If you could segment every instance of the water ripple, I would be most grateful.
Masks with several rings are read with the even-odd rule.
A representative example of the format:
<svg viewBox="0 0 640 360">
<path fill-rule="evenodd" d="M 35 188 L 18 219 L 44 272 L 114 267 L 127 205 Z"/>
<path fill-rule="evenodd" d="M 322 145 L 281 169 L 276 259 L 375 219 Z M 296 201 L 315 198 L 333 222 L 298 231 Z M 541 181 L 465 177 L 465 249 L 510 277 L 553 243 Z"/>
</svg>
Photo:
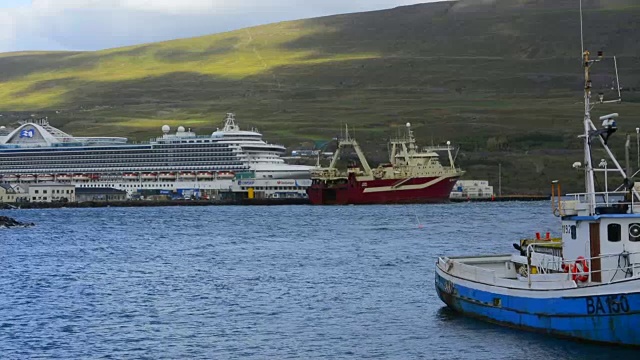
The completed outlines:
<svg viewBox="0 0 640 360">
<path fill-rule="evenodd" d="M 446 309 L 436 296 L 433 286 L 434 259 L 440 254 L 459 255 L 512 252 L 511 243 L 520 238 L 559 229 L 558 221 L 550 215 L 548 203 L 492 203 L 484 204 L 336 207 L 183 207 L 25 210 L 6 211 L 11 216 L 37 225 L 31 229 L 0 229 L 0 315 L 0 352 L 3 358 L 102 358 L 106 359 L 247 358 L 420 358 L 433 359 L 587 358 L 598 352 L 600 358 L 617 358 L 631 354 L 615 348 L 581 344 L 498 327 L 462 317 Z"/>
</svg>

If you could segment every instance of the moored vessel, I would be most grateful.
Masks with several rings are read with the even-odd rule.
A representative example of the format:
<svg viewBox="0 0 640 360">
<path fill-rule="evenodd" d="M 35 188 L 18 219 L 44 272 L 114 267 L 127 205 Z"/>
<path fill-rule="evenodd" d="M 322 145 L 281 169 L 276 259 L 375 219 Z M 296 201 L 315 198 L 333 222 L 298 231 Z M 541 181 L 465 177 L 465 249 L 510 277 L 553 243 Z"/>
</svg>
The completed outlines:
<svg viewBox="0 0 640 360">
<path fill-rule="evenodd" d="M 19 181 L 19 177 L 20 176 L 11 174 L 12 175 L 4 175 L 2 179 L 6 182 L 10 182 L 10 183 Z"/>
<path fill-rule="evenodd" d="M 213 178 L 213 174 L 210 172 L 200 172 L 196 174 L 196 178 L 199 180 L 208 180 Z"/>
<path fill-rule="evenodd" d="M 238 173 L 249 174 L 256 179 L 281 179 L 285 180 L 309 179 L 311 166 L 286 164 L 282 156 L 286 150 L 284 146 L 263 141 L 262 134 L 254 130 L 243 130 L 237 125 L 234 113 L 228 113 L 224 120 L 224 127 L 208 135 L 198 135 L 190 129 L 179 126 L 174 133 L 168 125 L 162 126 L 162 136 L 152 139 L 146 143 L 129 143 L 126 137 L 75 137 L 52 126 L 47 119 L 30 119 L 19 122 L 19 126 L 11 131 L 4 131 L 0 136 L 0 182 L 27 184 L 46 181 L 70 183 L 80 187 L 108 187 L 126 191 L 131 196 L 137 193 L 155 190 L 165 190 L 173 192 L 201 190 L 208 195 L 229 191 Z M 304 195 L 304 189 L 297 190 Z"/>
<path fill-rule="evenodd" d="M 464 172 L 455 166 L 450 143 L 442 147 L 428 147 L 420 150 L 417 145 L 410 126 L 407 122 L 407 137 L 391 141 L 390 163 L 381 165 L 373 169 L 369 165 L 358 143 L 345 132 L 345 138 L 340 140 L 329 167 L 325 168 L 318 167 L 311 172 L 312 184 L 307 191 L 311 203 L 317 205 L 374 204 L 423 203 L 436 203 L 448 201 L 452 189 L 455 183 Z M 362 168 L 350 166 L 345 173 L 337 169 L 336 164 L 343 150 L 348 147 L 354 148 Z M 449 166 L 443 166 L 439 160 L 439 151 L 447 152 L 449 159 Z"/>
<path fill-rule="evenodd" d="M 90 176 L 87 174 L 74 174 L 72 177 L 73 180 L 78 181 L 86 181 L 90 180 Z"/>
<path fill-rule="evenodd" d="M 156 180 L 158 176 L 157 175 L 156 173 L 142 173 L 141 178 L 143 180 Z M 131 178 L 131 175 L 129 175 L 128 178 Z"/>
<path fill-rule="evenodd" d="M 176 178 L 176 174 L 172 172 L 168 173 L 160 173 L 158 176 L 159 179 L 162 180 L 175 180 Z"/>
<path fill-rule="evenodd" d="M 138 174 L 134 173 L 125 173 L 123 176 L 124 180 L 134 181 L 138 180 L 139 176 Z"/>
<path fill-rule="evenodd" d="M 233 172 L 225 171 L 222 172 L 218 172 L 216 176 L 219 179 L 232 179 L 236 176 L 235 175 Z"/>
<path fill-rule="evenodd" d="M 196 178 L 196 177 L 195 173 L 191 172 L 183 172 L 181 173 L 180 173 L 179 177 L 184 180 L 192 180 Z"/>
<path fill-rule="evenodd" d="M 582 59 L 584 70 L 584 114 L 581 138 L 584 143 L 584 163 L 575 162 L 574 167 L 585 171 L 585 192 L 561 197 L 559 183 L 554 182 L 552 196 L 553 213 L 561 219 L 562 238 L 524 242 L 514 245 L 520 252 L 516 254 L 457 257 L 441 256 L 436 261 L 435 288 L 440 299 L 452 309 L 467 315 L 511 327 L 593 342 L 640 346 L 640 330 L 637 325 L 640 320 L 640 197 L 628 174 L 616 159 L 607 143 L 617 127 L 615 123 L 618 113 L 601 116 L 602 127 L 597 128 L 591 118 L 591 110 L 595 104 L 591 100 L 591 66 L 602 59 L 602 52 L 594 59 L 589 52 L 583 50 Z M 614 171 L 622 176 L 624 191 L 609 191 L 605 179 L 605 192 L 595 192 L 595 171 Z M 613 169 L 595 169 L 592 159 L 592 148 L 599 143 L 614 163 Z M 599 103 L 620 102 L 619 82 L 617 99 L 605 102 L 603 93 L 599 95 Z"/>
</svg>

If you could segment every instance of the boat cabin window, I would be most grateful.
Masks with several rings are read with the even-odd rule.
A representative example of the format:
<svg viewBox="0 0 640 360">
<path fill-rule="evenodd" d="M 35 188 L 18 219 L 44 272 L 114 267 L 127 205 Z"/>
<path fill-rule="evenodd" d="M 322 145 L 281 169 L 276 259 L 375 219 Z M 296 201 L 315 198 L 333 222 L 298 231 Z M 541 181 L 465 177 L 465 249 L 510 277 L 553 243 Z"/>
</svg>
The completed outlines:
<svg viewBox="0 0 640 360">
<path fill-rule="evenodd" d="M 611 242 L 617 242 L 621 241 L 621 225 L 619 224 L 610 224 L 607 226 L 608 236 L 608 241 Z"/>
<path fill-rule="evenodd" d="M 576 225 L 571 225 L 570 229 L 571 235 L 571 237 L 574 241 L 577 237 Z"/>
<path fill-rule="evenodd" d="M 632 223 L 630 224 L 629 225 L 629 241 L 634 242 L 639 242 L 640 240 L 640 223 Z"/>
</svg>

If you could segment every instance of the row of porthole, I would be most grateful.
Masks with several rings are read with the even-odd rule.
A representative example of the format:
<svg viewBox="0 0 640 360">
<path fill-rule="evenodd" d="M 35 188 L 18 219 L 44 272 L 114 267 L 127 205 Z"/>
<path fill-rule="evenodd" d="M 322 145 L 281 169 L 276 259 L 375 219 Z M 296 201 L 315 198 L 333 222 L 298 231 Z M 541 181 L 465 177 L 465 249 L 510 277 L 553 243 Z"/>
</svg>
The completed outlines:
<svg viewBox="0 0 640 360">
<path fill-rule="evenodd" d="M 613 242 L 617 242 L 621 241 L 622 235 L 622 228 L 620 224 L 608 224 L 607 229 L 608 241 Z M 628 225 L 628 240 L 632 242 L 640 242 L 640 223 L 632 223 Z"/>
<path fill-rule="evenodd" d="M 622 239 L 622 226 L 619 224 L 607 224 L 607 240 L 610 242 L 620 242 Z M 628 225 L 628 240 L 632 242 L 640 242 L 640 223 L 632 223 Z M 571 238 L 575 240 L 577 237 L 577 232 L 576 225 L 570 225 L 570 232 Z"/>
</svg>

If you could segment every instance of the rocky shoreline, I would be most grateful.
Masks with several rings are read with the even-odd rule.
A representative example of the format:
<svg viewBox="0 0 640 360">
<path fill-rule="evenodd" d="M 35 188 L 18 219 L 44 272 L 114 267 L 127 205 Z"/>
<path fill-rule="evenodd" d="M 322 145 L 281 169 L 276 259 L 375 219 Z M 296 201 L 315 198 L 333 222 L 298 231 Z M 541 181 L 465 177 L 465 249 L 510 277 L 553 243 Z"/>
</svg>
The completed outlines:
<svg viewBox="0 0 640 360">
<path fill-rule="evenodd" d="M 23 223 L 16 220 L 12 218 L 4 216 L 0 216 L 0 228 L 24 227 L 28 227 L 36 225 L 33 223 Z"/>
</svg>

